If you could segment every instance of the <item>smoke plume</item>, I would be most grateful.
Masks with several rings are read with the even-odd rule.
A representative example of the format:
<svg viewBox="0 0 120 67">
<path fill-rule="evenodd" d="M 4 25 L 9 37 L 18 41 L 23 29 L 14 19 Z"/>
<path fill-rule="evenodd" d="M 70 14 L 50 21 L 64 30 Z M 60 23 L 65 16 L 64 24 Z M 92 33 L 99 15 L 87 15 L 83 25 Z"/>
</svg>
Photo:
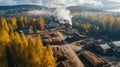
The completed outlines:
<svg viewBox="0 0 120 67">
<path fill-rule="evenodd" d="M 67 23 L 62 20 L 67 20 L 70 25 L 72 25 L 72 19 L 71 21 L 72 16 L 70 10 L 69 10 L 65 8 L 56 8 L 54 11 L 46 10 L 45 9 L 41 10 L 36 10 L 28 11 L 27 14 L 30 15 L 44 15 L 48 16 L 46 15 L 51 16 L 55 16 L 60 22 L 60 23 L 64 23 L 62 24 Z M 64 22 L 62 22 L 62 21 L 63 21 Z"/>
<path fill-rule="evenodd" d="M 72 16 L 70 10 L 63 8 L 65 9 L 61 8 L 57 8 L 54 12 L 54 14 L 58 19 L 59 20 L 65 20 L 69 21 L 69 24 L 72 25 L 72 19 L 71 21 Z"/>
</svg>

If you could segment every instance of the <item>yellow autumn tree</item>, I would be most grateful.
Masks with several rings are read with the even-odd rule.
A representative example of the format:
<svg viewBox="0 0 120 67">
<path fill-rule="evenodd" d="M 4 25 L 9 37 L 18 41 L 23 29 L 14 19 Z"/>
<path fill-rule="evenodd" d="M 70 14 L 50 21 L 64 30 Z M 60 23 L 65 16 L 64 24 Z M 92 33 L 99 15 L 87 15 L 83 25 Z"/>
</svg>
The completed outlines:
<svg viewBox="0 0 120 67">
<path fill-rule="evenodd" d="M 24 21 L 25 28 L 26 28 L 30 27 L 28 25 L 28 17 L 24 16 L 23 19 L 23 23 Z"/>
<path fill-rule="evenodd" d="M 36 41 L 36 43 L 35 47 L 36 47 L 35 52 L 37 55 L 35 58 L 37 62 L 38 60 L 40 67 L 43 61 L 43 57 L 44 49 L 41 38 L 39 37 L 41 36 L 37 36 Z"/>
<path fill-rule="evenodd" d="M 37 62 L 35 60 L 35 55 L 36 57 L 35 50 L 35 40 L 32 38 L 31 37 L 28 41 L 28 45 L 29 43 L 28 48 L 28 58 L 27 67 L 38 67 Z"/>
<path fill-rule="evenodd" d="M 10 42 L 10 38 L 8 33 L 5 29 L 1 28 L 0 29 L 0 44 L 5 44 Z"/>
<path fill-rule="evenodd" d="M 8 67 L 7 57 L 6 56 L 6 52 L 5 48 L 8 43 L 10 42 L 10 38 L 8 32 L 2 28 L 0 28 L 0 67 Z"/>
<path fill-rule="evenodd" d="M 44 55 L 44 59 L 41 67 L 55 67 L 55 64 L 56 60 L 53 56 L 53 51 L 51 47 L 49 46 L 51 45 L 47 45 L 45 51 Z"/>
<path fill-rule="evenodd" d="M 27 67 L 28 55 L 28 49 L 27 51 L 28 45 L 28 41 L 25 36 L 24 33 L 21 33 L 21 39 L 22 43 L 21 50 L 22 51 L 20 57 L 20 58 L 22 62 L 21 64 L 20 62 L 20 66 L 23 67 Z"/>
<path fill-rule="evenodd" d="M 9 23 L 8 22 L 9 32 L 12 32 L 14 30 L 12 25 Z"/>
<path fill-rule="evenodd" d="M 28 56 L 31 56 L 27 58 L 29 59 L 28 60 L 27 67 L 55 67 L 55 62 L 56 60 L 53 56 L 53 52 L 51 47 L 49 46 L 46 47 L 46 49 L 43 47 L 41 38 L 40 37 L 39 35 L 36 39 L 35 41 L 33 38 L 30 38 L 28 41 L 29 44 L 28 47 Z"/>
<path fill-rule="evenodd" d="M 24 29 L 25 27 L 24 21 L 24 17 L 22 15 L 20 18 L 19 16 L 18 25 L 19 30 L 20 29 Z"/>
<path fill-rule="evenodd" d="M 21 35 L 22 45 L 26 47 L 27 45 L 28 47 L 28 42 L 24 34 L 25 33 L 21 33 Z"/>
<path fill-rule="evenodd" d="M 17 28 L 17 22 L 16 18 L 11 18 L 10 21 L 11 19 L 11 24 L 14 30 L 18 29 Z"/>
<path fill-rule="evenodd" d="M 1 27 L 8 32 L 9 32 L 9 28 L 7 22 L 5 18 L 1 18 L 0 21 L 0 27 Z"/>
<path fill-rule="evenodd" d="M 18 33 L 16 32 L 11 32 L 10 35 L 10 39 L 11 41 L 7 48 L 8 52 L 7 52 L 9 57 L 8 62 L 9 62 L 9 66 L 12 67 L 20 66 L 21 59 L 20 59 L 22 51 L 23 53 L 22 48 L 22 44 L 21 46 L 22 42 L 21 44 L 21 39 Z"/>
<path fill-rule="evenodd" d="M 45 21 L 44 23 L 44 17 L 43 19 L 42 17 L 37 20 L 37 21 L 39 25 L 41 30 L 44 30 L 44 25 Z"/>
</svg>

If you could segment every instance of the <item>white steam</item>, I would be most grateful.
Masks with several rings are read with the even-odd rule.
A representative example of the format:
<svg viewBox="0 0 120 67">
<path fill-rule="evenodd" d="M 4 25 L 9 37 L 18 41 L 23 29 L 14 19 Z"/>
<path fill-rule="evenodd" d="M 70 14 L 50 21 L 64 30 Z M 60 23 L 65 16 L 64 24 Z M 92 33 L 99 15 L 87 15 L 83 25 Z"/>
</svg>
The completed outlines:
<svg viewBox="0 0 120 67">
<path fill-rule="evenodd" d="M 54 11 L 54 15 L 57 16 L 58 20 L 65 20 L 69 21 L 69 24 L 72 25 L 72 19 L 71 21 L 72 16 L 70 10 L 61 8 L 60 10 L 59 8 Z"/>
<path fill-rule="evenodd" d="M 60 22 L 61 23 L 65 24 L 63 23 L 70 23 L 68 24 L 72 25 L 72 19 L 71 21 L 72 17 L 70 10 L 69 10 L 65 8 L 58 8 L 53 11 L 47 10 L 42 9 L 44 10 L 36 10 L 28 11 L 27 14 L 30 15 L 42 15 L 53 16 L 57 17 L 57 18 Z M 67 20 L 69 22 L 64 22 L 64 20 Z"/>
</svg>

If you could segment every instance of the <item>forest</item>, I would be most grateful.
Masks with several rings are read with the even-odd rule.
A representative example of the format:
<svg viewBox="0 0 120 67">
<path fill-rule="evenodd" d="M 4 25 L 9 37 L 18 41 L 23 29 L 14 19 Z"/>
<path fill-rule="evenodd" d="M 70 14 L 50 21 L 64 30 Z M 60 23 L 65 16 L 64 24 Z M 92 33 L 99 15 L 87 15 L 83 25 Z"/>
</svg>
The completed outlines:
<svg viewBox="0 0 120 67">
<path fill-rule="evenodd" d="M 41 39 L 39 35 L 35 38 L 31 37 L 32 38 L 26 38 L 25 34 L 23 32 L 19 33 L 16 31 L 26 29 L 30 26 L 32 25 L 34 29 L 34 31 L 31 31 L 30 29 L 29 33 L 34 33 L 35 31 L 35 29 L 44 30 L 44 19 L 42 18 L 29 18 L 29 19 L 26 17 L 20 17 L 18 18 L 0 18 L 0 67 L 55 67 L 56 58 L 53 57 L 53 53 L 52 49 L 50 45 L 44 46 Z M 39 26 L 34 26 L 37 25 Z"/>
<path fill-rule="evenodd" d="M 74 17 L 73 18 L 74 23 L 73 21 L 73 27 L 79 30 L 79 32 L 86 35 L 90 37 L 97 38 L 101 38 L 113 40 L 119 40 L 120 38 L 119 33 L 120 35 L 120 25 L 119 27 L 120 23 L 120 16 L 119 15 L 117 16 L 111 15 L 113 14 L 102 15 L 102 13 L 100 14 L 86 14 L 88 13 Z"/>
</svg>

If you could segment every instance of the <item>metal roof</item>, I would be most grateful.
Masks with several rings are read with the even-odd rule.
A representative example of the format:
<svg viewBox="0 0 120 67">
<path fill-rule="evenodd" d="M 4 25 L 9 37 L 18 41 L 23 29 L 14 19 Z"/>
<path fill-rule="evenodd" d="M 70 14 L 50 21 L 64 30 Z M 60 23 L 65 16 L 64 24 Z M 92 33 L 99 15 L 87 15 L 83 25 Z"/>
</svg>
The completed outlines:
<svg viewBox="0 0 120 67">
<path fill-rule="evenodd" d="M 107 44 L 100 44 L 99 46 L 103 49 L 111 49 L 111 47 Z"/>
<path fill-rule="evenodd" d="M 120 47 L 120 41 L 114 41 L 113 43 L 116 47 Z"/>
</svg>

